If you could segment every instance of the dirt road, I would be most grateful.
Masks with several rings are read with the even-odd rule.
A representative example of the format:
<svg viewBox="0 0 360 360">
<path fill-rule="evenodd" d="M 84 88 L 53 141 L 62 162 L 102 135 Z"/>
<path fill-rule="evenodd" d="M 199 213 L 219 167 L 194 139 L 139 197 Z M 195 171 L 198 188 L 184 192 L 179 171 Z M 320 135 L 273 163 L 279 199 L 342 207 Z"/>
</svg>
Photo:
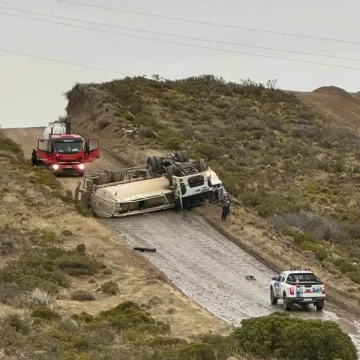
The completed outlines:
<svg viewBox="0 0 360 360">
<path fill-rule="evenodd" d="M 284 311 L 281 305 L 274 307 L 270 305 L 268 289 L 270 278 L 275 273 L 257 261 L 208 225 L 203 218 L 191 212 L 179 213 L 169 211 L 149 214 L 120 219 L 104 219 L 98 220 L 116 233 L 121 241 L 130 246 L 146 246 L 158 248 L 156 253 L 146 254 L 143 256 L 165 273 L 168 277 L 183 293 L 214 314 L 229 323 L 239 325 L 242 319 L 253 316 L 265 315 L 275 311 Z M 326 303 L 324 312 L 308 311 L 295 311 L 291 314 L 304 318 L 314 318 L 336 320 L 351 337 L 360 351 L 360 320 L 343 310 L 330 303 Z M 21 144 L 25 153 L 30 155 L 32 149 L 37 139 L 41 134 L 42 129 L 5 129 L 6 134 L 15 141 Z M 107 168 L 114 168 L 122 166 L 108 154 L 103 153 L 101 160 L 90 165 L 87 170 L 91 171 Z M 60 178 L 63 183 L 71 188 L 77 183 L 78 178 Z M 257 281 L 247 281 L 244 275 L 253 275 Z"/>
<path fill-rule="evenodd" d="M 103 219 L 99 221 L 117 233 L 119 238 L 131 246 L 156 247 L 157 253 L 143 253 L 155 266 L 165 273 L 172 282 L 187 295 L 209 311 L 231 324 L 238 326 L 243 318 L 266 315 L 275 311 L 284 311 L 282 305 L 272 306 L 269 299 L 269 281 L 274 272 L 253 258 L 208 225 L 203 218 L 190 212 L 181 214 L 170 211 L 158 213 L 147 214 L 119 220 Z M 323 312 L 317 312 L 313 309 L 305 310 L 294 310 L 292 314 L 303 318 L 335 320 L 347 331 L 360 351 L 360 323 L 352 315 L 328 302 Z M 253 275 L 257 281 L 249 281 L 245 279 L 245 275 Z"/>
</svg>

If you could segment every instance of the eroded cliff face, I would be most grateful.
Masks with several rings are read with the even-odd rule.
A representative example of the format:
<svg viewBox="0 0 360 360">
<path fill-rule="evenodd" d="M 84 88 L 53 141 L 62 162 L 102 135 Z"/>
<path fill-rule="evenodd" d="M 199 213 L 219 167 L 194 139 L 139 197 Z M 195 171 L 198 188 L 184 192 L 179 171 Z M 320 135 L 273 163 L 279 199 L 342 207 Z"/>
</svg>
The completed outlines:
<svg viewBox="0 0 360 360">
<path fill-rule="evenodd" d="M 113 122 L 114 118 L 115 105 L 116 99 L 105 90 L 98 89 L 95 85 L 90 85 L 78 84 L 66 94 L 68 100 L 68 104 L 66 108 L 67 114 L 67 120 L 72 122 L 73 128 L 91 133 L 95 133 L 104 128 L 103 124 L 109 124 Z"/>
</svg>

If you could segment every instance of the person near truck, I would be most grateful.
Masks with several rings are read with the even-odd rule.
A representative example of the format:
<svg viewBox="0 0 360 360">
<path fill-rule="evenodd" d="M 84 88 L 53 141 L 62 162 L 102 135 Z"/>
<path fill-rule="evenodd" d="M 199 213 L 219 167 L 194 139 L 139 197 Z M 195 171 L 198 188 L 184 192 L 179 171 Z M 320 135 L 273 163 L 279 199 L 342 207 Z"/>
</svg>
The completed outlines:
<svg viewBox="0 0 360 360">
<path fill-rule="evenodd" d="M 224 191 L 223 196 L 221 201 L 222 211 L 222 221 L 226 221 L 227 218 L 230 213 L 230 200 L 228 195 L 226 191 Z"/>
<path fill-rule="evenodd" d="M 37 151 L 34 149 L 33 148 L 31 159 L 31 161 L 34 167 L 35 166 L 37 165 Z"/>
</svg>

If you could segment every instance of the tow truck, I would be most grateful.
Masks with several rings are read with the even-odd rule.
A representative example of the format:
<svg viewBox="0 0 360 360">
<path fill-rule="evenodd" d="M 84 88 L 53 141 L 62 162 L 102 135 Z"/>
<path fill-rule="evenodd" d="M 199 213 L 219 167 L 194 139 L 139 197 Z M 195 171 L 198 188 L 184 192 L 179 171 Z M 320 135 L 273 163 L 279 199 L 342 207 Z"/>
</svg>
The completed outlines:
<svg viewBox="0 0 360 360">
<path fill-rule="evenodd" d="M 320 279 L 309 269 L 292 269 L 282 272 L 277 276 L 271 278 L 270 291 L 270 299 L 272 305 L 277 305 L 279 298 L 283 301 L 284 310 L 290 310 L 293 304 L 299 305 L 303 307 L 312 304 L 315 306 L 317 311 L 322 311 L 323 309 L 326 297 L 326 288 L 324 282 Z"/>
</svg>

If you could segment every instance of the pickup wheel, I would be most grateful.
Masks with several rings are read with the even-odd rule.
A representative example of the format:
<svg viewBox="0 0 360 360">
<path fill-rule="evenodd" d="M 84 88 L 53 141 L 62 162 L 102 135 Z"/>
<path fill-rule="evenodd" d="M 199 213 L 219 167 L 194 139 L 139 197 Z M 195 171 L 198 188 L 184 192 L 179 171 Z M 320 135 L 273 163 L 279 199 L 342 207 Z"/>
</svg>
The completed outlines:
<svg viewBox="0 0 360 360">
<path fill-rule="evenodd" d="M 270 289 L 270 300 L 272 305 L 277 305 L 278 301 L 278 299 L 275 295 L 272 286 Z"/>
<path fill-rule="evenodd" d="M 284 292 L 283 297 L 283 305 L 285 310 L 290 310 L 290 306 L 288 301 L 287 298 L 286 294 Z"/>
<path fill-rule="evenodd" d="M 317 311 L 322 311 L 324 306 L 324 302 L 318 302 L 320 303 L 316 303 L 315 306 Z"/>
</svg>

